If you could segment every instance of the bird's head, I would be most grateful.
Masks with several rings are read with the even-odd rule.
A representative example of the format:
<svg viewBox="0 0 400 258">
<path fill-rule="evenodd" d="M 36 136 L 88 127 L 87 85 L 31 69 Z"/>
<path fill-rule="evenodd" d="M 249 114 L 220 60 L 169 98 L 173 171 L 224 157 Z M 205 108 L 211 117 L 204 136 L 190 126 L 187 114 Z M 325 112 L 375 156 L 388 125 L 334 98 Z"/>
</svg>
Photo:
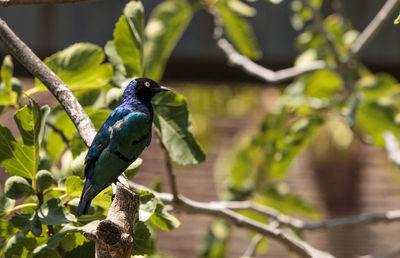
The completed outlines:
<svg viewBox="0 0 400 258">
<path fill-rule="evenodd" d="M 161 86 L 156 82 L 150 79 L 141 77 L 143 78 L 137 78 L 131 81 L 126 88 L 122 97 L 122 100 L 131 98 L 134 94 L 139 100 L 146 101 L 150 101 L 157 93 L 165 91 L 171 91 L 168 88 Z"/>
</svg>

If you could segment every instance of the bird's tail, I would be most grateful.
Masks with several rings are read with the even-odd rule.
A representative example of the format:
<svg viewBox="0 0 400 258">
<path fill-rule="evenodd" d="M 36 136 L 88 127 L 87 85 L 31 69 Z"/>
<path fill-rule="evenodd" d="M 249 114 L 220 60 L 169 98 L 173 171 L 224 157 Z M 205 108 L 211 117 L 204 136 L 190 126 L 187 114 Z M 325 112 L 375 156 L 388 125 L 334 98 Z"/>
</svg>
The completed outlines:
<svg viewBox="0 0 400 258">
<path fill-rule="evenodd" d="M 87 201 L 84 201 L 84 196 L 87 190 L 91 185 L 92 184 L 92 180 L 91 179 L 87 179 L 85 182 L 85 183 L 80 200 L 77 211 L 77 215 L 78 217 L 82 215 L 87 213 L 91 204 L 91 199 Z"/>
</svg>

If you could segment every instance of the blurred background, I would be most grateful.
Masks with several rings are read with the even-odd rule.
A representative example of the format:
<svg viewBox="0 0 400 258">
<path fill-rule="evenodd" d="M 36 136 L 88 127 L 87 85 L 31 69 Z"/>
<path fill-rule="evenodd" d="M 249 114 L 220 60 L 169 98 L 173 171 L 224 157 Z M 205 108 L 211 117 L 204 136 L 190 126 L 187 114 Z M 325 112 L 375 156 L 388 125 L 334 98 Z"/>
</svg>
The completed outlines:
<svg viewBox="0 0 400 258">
<path fill-rule="evenodd" d="M 182 194 L 199 201 L 212 201 L 222 196 L 218 191 L 220 177 L 217 173 L 231 154 L 232 150 L 249 135 L 258 129 L 265 112 L 277 112 L 279 108 L 279 98 L 285 86 L 268 85 L 251 77 L 238 68 L 228 66 L 224 55 L 217 48 L 212 36 L 213 18 L 203 10 L 196 13 L 173 52 L 167 64 L 163 79 L 164 84 L 183 94 L 187 99 L 193 120 L 193 130 L 207 152 L 207 160 L 199 165 L 186 167 L 177 167 L 179 188 Z M 400 173 L 387 159 L 383 152 L 359 139 L 341 127 L 340 119 L 332 119 L 316 137 L 312 144 L 297 157 L 290 167 L 281 190 L 287 189 L 318 208 L 319 219 L 335 218 L 369 212 L 382 212 L 392 209 L 397 209 L 400 202 Z M 102 46 L 112 38 L 114 25 L 127 1 L 96 0 L 92 2 L 51 6 L 32 6 L 0 8 L 0 15 L 21 39 L 42 58 L 46 57 L 76 42 L 90 42 Z M 294 41 L 299 34 L 291 25 L 290 1 L 284 1 L 277 6 L 260 1 L 248 4 L 257 9 L 257 16 L 250 18 L 263 56 L 257 62 L 272 69 L 291 67 L 298 53 Z M 330 252 L 338 257 L 353 257 L 374 253 L 386 252 L 398 246 L 399 224 L 368 225 L 351 228 L 312 231 L 303 235 L 316 248 Z M 211 220 L 208 216 L 182 214 L 177 214 L 183 225 L 170 232 L 160 232 L 158 243 L 160 253 L 174 257 L 186 257 L 207 256 L 204 252 L 205 245 L 204 236 L 219 227 L 207 228 Z M 364 63 L 373 71 L 386 71 L 400 79 L 400 50 L 399 46 L 400 28 L 389 21 L 379 35 L 368 48 L 363 56 Z M 333 0 L 325 1 L 322 10 L 328 16 L 334 9 L 349 18 L 357 30 L 363 30 L 385 1 L 381 0 L 355 0 L 347 1 Z M 134 180 L 140 184 L 151 185 L 159 179 L 166 182 L 163 155 L 156 140 L 143 154 L 143 165 Z M 249 243 L 248 232 L 233 226 L 226 257 L 241 257 Z M 264 244 L 265 253 L 260 252 L 256 257 L 286 257 L 290 255 L 285 248 L 271 240 Z M 15 77 L 26 77 L 24 87 L 33 87 L 33 81 L 27 71 L 15 61 Z M 344 150 L 331 143 L 337 138 L 345 139 L 351 137 L 349 147 Z M 35 96 L 39 104 L 54 103 L 53 97 L 46 93 Z M 13 113 L 8 111 L 0 119 L 0 123 L 16 128 L 10 121 Z M 145 0 L 144 5 L 146 17 L 159 1 Z M 212 233 L 223 238 L 226 228 L 222 226 L 220 231 Z M 2 59 L 7 52 L 1 44 L 0 55 Z M 165 183 L 162 190 L 170 191 Z M 2 172 L 2 183 L 7 175 Z M 315 221 L 308 216 L 304 216 L 306 220 Z"/>
</svg>

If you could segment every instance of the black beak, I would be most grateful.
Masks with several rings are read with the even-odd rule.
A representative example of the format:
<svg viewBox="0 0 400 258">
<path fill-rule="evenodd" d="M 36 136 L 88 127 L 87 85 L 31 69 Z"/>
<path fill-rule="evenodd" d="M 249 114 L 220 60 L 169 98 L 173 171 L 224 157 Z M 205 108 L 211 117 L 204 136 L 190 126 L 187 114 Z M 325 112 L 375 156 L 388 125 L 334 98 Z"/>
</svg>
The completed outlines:
<svg viewBox="0 0 400 258">
<path fill-rule="evenodd" d="M 158 91 L 160 92 L 167 91 L 171 91 L 169 88 L 162 86 L 161 85 Z"/>
</svg>

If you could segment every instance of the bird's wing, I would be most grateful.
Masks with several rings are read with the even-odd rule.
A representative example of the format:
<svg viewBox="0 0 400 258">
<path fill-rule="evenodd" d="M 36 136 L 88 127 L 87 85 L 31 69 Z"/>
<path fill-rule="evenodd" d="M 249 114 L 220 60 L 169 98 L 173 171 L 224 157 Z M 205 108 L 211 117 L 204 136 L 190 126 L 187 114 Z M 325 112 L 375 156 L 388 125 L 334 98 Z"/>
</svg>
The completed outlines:
<svg viewBox="0 0 400 258">
<path fill-rule="evenodd" d="M 89 149 L 85 159 L 85 176 L 89 178 L 88 171 L 93 168 L 95 163 L 100 156 L 103 150 L 109 145 L 111 132 L 111 127 L 116 123 L 121 120 L 127 115 L 132 112 L 132 110 L 122 106 L 119 106 L 111 113 L 102 126 L 96 135 Z"/>
<path fill-rule="evenodd" d="M 127 115 L 112 126 L 112 130 L 110 137 L 110 151 L 124 151 L 125 148 L 128 152 L 132 150 L 136 153 L 136 149 L 140 152 L 150 143 L 151 135 L 151 121 L 148 115 L 142 112 L 136 111 L 138 112 L 133 112 Z"/>
</svg>

